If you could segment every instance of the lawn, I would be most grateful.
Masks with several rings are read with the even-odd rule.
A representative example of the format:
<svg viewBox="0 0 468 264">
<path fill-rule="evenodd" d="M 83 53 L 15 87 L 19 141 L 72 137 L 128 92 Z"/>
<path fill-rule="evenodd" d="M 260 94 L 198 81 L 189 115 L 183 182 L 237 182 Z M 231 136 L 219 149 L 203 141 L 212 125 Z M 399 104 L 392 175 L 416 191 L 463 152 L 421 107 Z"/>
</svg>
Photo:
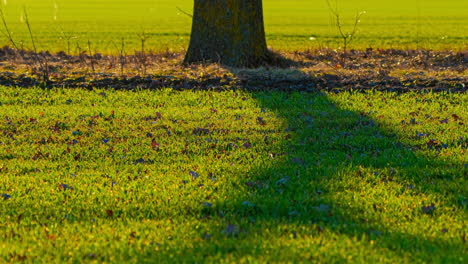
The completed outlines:
<svg viewBox="0 0 468 264">
<path fill-rule="evenodd" d="M 0 239 L 0 263 L 427 263 L 468 263 L 467 233 L 468 205 L 468 106 L 466 63 L 468 20 L 468 2 L 455 0 L 439 1 L 378 1 L 360 0 L 338 1 L 339 12 L 348 31 L 357 12 L 366 11 L 350 49 L 360 49 L 344 54 L 339 51 L 341 44 L 325 1 L 286 0 L 264 0 L 267 42 L 291 68 L 232 69 L 218 65 L 180 65 L 189 39 L 191 19 L 182 12 L 192 13 L 192 0 L 78 1 L 4 0 L 0 2 L 11 35 L 19 48 L 32 48 L 23 13 L 26 8 L 33 35 L 40 50 L 65 51 L 75 55 L 43 53 L 39 56 L 7 47 L 0 48 Z M 5 29 L 0 24 L 3 34 L 0 43 L 8 46 Z"/>
<path fill-rule="evenodd" d="M 133 1 L 117 0 L 82 1 L 62 0 L 49 1 L 31 0 L 19 0 L 13 1 L 3 0 L 3 5 L 7 21 L 17 45 L 31 49 L 31 43 L 24 20 L 23 8 L 26 7 L 34 34 L 40 49 L 54 51 L 64 50 L 74 54 L 88 50 L 88 39 L 93 51 L 111 54 L 116 54 L 123 41 L 127 53 L 133 53 L 136 49 L 140 49 L 142 32 L 147 35 L 146 48 L 155 51 L 172 50 L 179 51 L 187 47 L 192 19 L 176 8 L 192 13 L 193 0 L 137 0 Z M 370 47 L 383 48 L 413 49 L 417 48 L 461 51 L 467 48 L 468 17 L 466 13 L 468 2 L 457 0 L 438 1 L 434 0 L 423 1 L 417 0 L 385 0 L 381 1 L 359 0 L 337 1 L 340 15 L 346 31 L 350 31 L 356 13 L 360 11 L 368 12 L 362 17 L 358 32 L 350 48 L 365 49 Z M 342 44 L 325 0 L 321 1 L 301 0 L 264 0 L 264 12 L 268 44 L 274 49 L 294 51 L 327 47 L 337 50 Z M 1 38 L 0 42 L 4 45 L 8 43 L 6 38 Z M 316 40 L 309 40 L 312 35 Z"/>
<path fill-rule="evenodd" d="M 468 261 L 466 244 L 468 195 L 467 174 L 468 96 L 464 93 L 397 93 L 381 92 L 305 93 L 226 91 L 177 91 L 170 89 L 131 91 L 67 89 L 13 88 L 1 87 L 0 92 L 0 196 L 0 262 L 68 263 L 91 262 L 101 263 L 246 262 L 281 262 L 456 263 Z"/>
</svg>

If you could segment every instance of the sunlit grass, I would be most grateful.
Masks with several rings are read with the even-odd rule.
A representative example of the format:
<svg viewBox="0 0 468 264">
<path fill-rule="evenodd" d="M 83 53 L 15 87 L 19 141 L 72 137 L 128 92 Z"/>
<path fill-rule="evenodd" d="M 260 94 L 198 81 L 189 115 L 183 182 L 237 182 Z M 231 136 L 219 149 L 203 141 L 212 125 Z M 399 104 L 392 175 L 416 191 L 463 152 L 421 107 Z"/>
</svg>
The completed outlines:
<svg viewBox="0 0 468 264">
<path fill-rule="evenodd" d="M 52 89 L 53 90 L 4 88 L 0 89 L 0 193 L 2 197 L 0 204 L 0 254 L 2 261 L 57 262 L 102 262 L 127 263 L 184 261 L 189 262 L 364 262 L 411 263 L 428 262 L 461 263 L 466 261 L 466 227 L 468 196 L 466 180 L 467 94 L 365 93 L 312 94 L 268 92 L 252 93 L 237 91 L 135 91 Z"/>
<path fill-rule="evenodd" d="M 122 38 L 126 41 L 126 53 L 132 53 L 141 46 L 137 34 L 145 31 L 150 37 L 146 43 L 148 48 L 158 52 L 168 49 L 179 51 L 187 48 L 191 24 L 191 18 L 178 11 L 177 6 L 188 13 L 192 12 L 193 0 L 141 0 L 135 1 L 113 0 L 87 1 L 57 0 L 58 1 L 20 0 L 8 1 L 4 9 L 14 38 L 18 45 L 27 48 L 31 47 L 26 27 L 20 20 L 23 7 L 27 6 L 32 28 L 41 49 L 53 51 L 68 50 L 68 39 L 71 43 L 71 52 L 78 53 L 87 50 L 87 41 L 90 40 L 98 52 L 117 54 Z M 358 32 L 350 47 L 359 49 L 380 48 L 416 49 L 414 48 L 464 50 L 467 46 L 468 19 L 465 14 L 468 7 L 466 1 L 451 0 L 442 2 L 434 0 L 426 1 L 388 1 L 351 0 L 353 1 L 337 1 L 342 22 L 346 31 L 351 27 L 355 14 L 360 11 L 367 11 L 366 15 L 362 17 Z M 334 25 L 325 1 L 295 0 L 291 1 L 275 0 L 264 1 L 266 31 L 268 43 L 272 48 L 291 51 L 329 47 L 335 50 L 341 46 L 342 42 Z M 0 43 L 9 44 L 5 39 L 0 39 Z M 316 37 L 312 42 L 310 36 Z"/>
</svg>

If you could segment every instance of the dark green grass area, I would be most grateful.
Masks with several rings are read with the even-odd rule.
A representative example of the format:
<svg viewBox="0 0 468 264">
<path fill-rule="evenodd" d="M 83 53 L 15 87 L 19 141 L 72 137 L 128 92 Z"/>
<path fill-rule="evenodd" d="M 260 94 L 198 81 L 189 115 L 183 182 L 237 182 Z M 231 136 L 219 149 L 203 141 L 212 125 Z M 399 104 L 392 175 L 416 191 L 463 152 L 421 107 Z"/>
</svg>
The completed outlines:
<svg viewBox="0 0 468 264">
<path fill-rule="evenodd" d="M 209 262 L 272 262 L 463 263 L 467 261 L 466 226 L 468 198 L 467 171 L 467 95 L 446 93 L 402 94 L 376 92 L 335 94 L 225 91 L 133 91 L 55 89 L 51 90 L 4 88 L 0 89 L 0 195 L 0 262 L 105 262 L 110 263 Z"/>
</svg>

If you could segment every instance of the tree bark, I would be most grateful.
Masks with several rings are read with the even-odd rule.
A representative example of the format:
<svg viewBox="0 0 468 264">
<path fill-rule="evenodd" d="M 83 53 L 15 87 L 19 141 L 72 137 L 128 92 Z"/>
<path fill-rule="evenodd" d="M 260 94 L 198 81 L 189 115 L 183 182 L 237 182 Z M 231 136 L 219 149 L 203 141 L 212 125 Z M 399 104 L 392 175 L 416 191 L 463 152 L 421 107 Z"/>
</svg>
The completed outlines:
<svg viewBox="0 0 468 264">
<path fill-rule="evenodd" d="M 189 47 L 186 54 L 184 62 L 187 64 L 194 63 L 218 63 L 229 66 L 242 67 L 254 67 L 263 64 L 268 58 L 269 54 L 266 43 L 263 16 L 262 0 L 195 0 L 193 18 L 191 37 Z"/>
</svg>

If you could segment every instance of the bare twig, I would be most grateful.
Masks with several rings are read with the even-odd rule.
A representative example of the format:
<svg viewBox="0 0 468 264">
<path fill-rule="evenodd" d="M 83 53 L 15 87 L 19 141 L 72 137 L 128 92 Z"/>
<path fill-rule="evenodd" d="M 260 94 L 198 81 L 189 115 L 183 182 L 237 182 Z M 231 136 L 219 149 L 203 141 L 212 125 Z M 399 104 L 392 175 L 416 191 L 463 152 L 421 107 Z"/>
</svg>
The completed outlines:
<svg viewBox="0 0 468 264">
<path fill-rule="evenodd" d="M 121 43 L 120 47 L 114 46 L 118 49 L 119 55 L 119 57 L 120 71 L 122 77 L 124 74 L 124 68 L 126 63 L 125 46 L 125 40 L 123 36 L 121 39 Z"/>
<path fill-rule="evenodd" d="M 23 10 L 24 12 L 24 20 L 28 30 L 31 40 L 33 48 L 33 57 L 36 62 L 39 66 L 39 68 L 42 73 L 43 80 L 46 84 L 49 80 L 49 69 L 47 56 L 40 56 L 38 52 L 35 40 L 32 31 L 32 30 L 26 8 L 25 6 Z"/>
<path fill-rule="evenodd" d="M 91 48 L 91 42 L 88 38 L 87 46 L 88 44 L 88 50 L 90 59 L 90 63 L 93 74 L 95 73 L 94 59 L 94 55 Z"/>
<path fill-rule="evenodd" d="M 14 41 L 8 26 L 8 24 L 6 21 L 5 13 L 4 12 L 2 7 L 0 5 L 0 19 L 2 20 L 3 28 L 2 33 L 8 40 L 15 49 L 18 50 L 18 47 Z"/>
<path fill-rule="evenodd" d="M 181 13 L 186 15 L 187 16 L 191 18 L 193 18 L 193 15 L 185 11 L 178 7 L 175 8 L 181 12 Z"/>
<path fill-rule="evenodd" d="M 61 36 L 60 39 L 62 39 L 66 42 L 67 48 L 67 54 L 70 55 L 71 55 L 71 41 L 72 39 L 76 39 L 78 38 L 71 33 L 67 33 L 62 26 L 60 32 Z"/>
<path fill-rule="evenodd" d="M 336 26 L 340 35 L 343 40 L 343 54 L 346 54 L 348 45 L 354 38 L 357 32 L 360 21 L 361 16 L 365 14 L 366 13 L 365 11 L 359 12 L 357 13 L 355 18 L 353 27 L 351 32 L 344 32 L 343 27 L 337 5 L 335 5 L 334 9 L 330 2 L 330 0 L 326 0 L 327 4 L 331 13 L 335 18 Z"/>
<path fill-rule="evenodd" d="M 145 46 L 146 42 L 150 37 L 149 33 L 148 35 L 143 29 L 140 33 L 137 33 L 138 38 L 139 37 L 141 44 L 141 48 L 140 52 L 135 54 L 138 59 L 137 58 L 138 64 L 138 69 L 141 70 L 142 70 L 142 74 L 145 75 L 146 74 L 147 64 L 147 57 L 145 51 Z"/>
<path fill-rule="evenodd" d="M 26 25 L 28 29 L 28 30 L 31 40 L 33 46 L 33 50 L 37 55 L 37 50 L 35 42 L 32 31 L 29 20 L 28 14 L 26 8 L 26 7 L 23 8 L 24 14 L 24 20 Z"/>
</svg>

